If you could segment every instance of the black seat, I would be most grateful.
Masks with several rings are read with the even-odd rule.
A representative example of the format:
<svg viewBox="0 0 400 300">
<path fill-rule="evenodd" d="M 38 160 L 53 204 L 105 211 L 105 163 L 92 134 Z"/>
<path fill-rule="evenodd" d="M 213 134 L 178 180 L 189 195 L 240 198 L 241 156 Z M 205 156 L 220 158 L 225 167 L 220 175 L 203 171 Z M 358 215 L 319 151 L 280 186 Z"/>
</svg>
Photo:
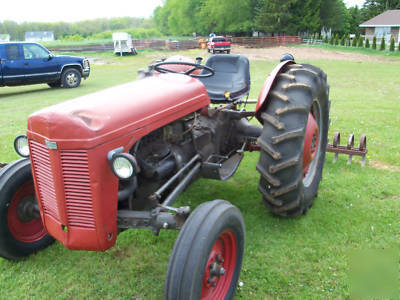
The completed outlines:
<svg viewBox="0 0 400 300">
<path fill-rule="evenodd" d="M 249 62 L 246 57 L 238 55 L 218 54 L 210 57 L 207 61 L 205 65 L 214 69 L 215 73 L 213 76 L 200 79 L 205 86 L 212 102 L 216 102 L 218 103 L 228 101 L 233 101 L 249 94 L 250 88 L 250 81 Z M 227 92 L 231 93 L 229 99 L 226 98 L 225 93 Z"/>
</svg>

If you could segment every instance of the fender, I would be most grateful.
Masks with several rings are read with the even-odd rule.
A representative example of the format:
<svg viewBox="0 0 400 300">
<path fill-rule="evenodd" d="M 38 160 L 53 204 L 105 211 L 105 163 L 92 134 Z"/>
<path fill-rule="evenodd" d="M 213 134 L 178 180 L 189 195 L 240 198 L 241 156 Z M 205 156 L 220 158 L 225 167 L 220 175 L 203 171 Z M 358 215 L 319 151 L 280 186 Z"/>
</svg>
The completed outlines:
<svg viewBox="0 0 400 300">
<path fill-rule="evenodd" d="M 269 101 L 267 101 L 268 96 L 271 89 L 276 80 L 277 76 L 281 73 L 283 68 L 288 65 L 293 64 L 295 64 L 295 61 L 289 60 L 285 60 L 287 61 L 282 62 L 269 74 L 259 95 L 256 107 L 256 111 L 255 115 L 258 121 L 259 121 L 262 125 L 264 121 L 261 117 L 261 114 L 269 103 Z"/>
<path fill-rule="evenodd" d="M 72 64 L 64 64 L 61 68 L 60 74 L 62 74 L 62 73 L 66 67 L 73 67 L 78 66 L 81 74 L 83 74 L 83 70 L 81 65 L 79 63 L 76 63 Z"/>
</svg>

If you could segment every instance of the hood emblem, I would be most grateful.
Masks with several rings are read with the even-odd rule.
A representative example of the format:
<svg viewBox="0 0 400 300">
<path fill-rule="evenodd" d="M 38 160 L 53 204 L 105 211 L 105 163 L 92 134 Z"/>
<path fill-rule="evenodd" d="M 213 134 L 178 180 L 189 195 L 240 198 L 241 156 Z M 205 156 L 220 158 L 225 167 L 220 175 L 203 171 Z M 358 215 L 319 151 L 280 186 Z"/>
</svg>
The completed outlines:
<svg viewBox="0 0 400 300">
<path fill-rule="evenodd" d="M 51 142 L 47 140 L 45 142 L 47 148 L 52 150 L 56 150 L 58 149 L 57 144 L 56 142 Z"/>
</svg>

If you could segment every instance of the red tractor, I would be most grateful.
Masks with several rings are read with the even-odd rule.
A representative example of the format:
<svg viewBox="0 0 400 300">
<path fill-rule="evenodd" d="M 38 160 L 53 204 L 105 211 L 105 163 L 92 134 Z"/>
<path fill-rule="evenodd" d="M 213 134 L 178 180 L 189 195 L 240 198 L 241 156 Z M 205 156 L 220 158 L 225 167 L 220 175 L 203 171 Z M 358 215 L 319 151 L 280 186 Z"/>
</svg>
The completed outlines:
<svg viewBox="0 0 400 300">
<path fill-rule="evenodd" d="M 70 249 L 104 251 L 113 246 L 119 232 L 132 228 L 150 229 L 157 235 L 161 229 L 181 229 L 173 250 L 168 267 L 165 285 L 165 299 L 229 299 L 233 297 L 241 269 L 245 238 L 244 221 L 238 208 L 223 200 L 204 202 L 191 213 L 189 207 L 173 207 L 174 202 L 187 187 L 200 177 L 226 181 L 235 173 L 246 151 L 261 151 L 257 169 L 261 175 L 259 187 L 264 204 L 273 213 L 287 218 L 306 214 L 317 194 L 325 156 L 329 115 L 328 87 L 325 74 L 318 68 L 305 64 L 297 64 L 291 55 L 285 55 L 267 79 L 261 91 L 254 111 L 244 110 L 250 88 L 249 60 L 242 55 L 212 55 L 203 66 L 199 57 L 195 63 L 184 59 L 159 61 L 140 73 L 139 80 L 88 95 L 40 110 L 29 117 L 27 135 L 16 137 L 14 147 L 23 158 L 4 167 L 0 172 L 0 255 L 7 259 L 19 259 L 45 248 L 56 239 Z M 256 118 L 263 126 L 253 125 L 247 118 Z"/>
</svg>

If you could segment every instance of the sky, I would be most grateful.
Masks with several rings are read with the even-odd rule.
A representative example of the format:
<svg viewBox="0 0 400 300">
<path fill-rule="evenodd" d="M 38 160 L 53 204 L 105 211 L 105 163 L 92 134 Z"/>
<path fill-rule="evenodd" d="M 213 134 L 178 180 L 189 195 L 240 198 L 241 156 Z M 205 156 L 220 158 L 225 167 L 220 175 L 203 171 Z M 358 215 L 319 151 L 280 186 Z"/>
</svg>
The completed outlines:
<svg viewBox="0 0 400 300">
<path fill-rule="evenodd" d="M 157 6 L 162 4 L 163 0 L 116 0 L 112 1 L 92 0 L 71 0 L 65 1 L 43 0 L 38 1 L 26 0 L 17 0 L 12 1 L 1 1 L 0 17 L 0 21 L 8 20 L 12 20 L 20 23 L 25 21 L 32 22 L 54 22 L 61 21 L 70 22 L 107 17 L 121 17 L 125 16 L 136 17 L 147 17 L 151 16 L 153 11 Z M 357 5 L 361 7 L 365 0 L 343 0 L 348 7 Z"/>
<path fill-rule="evenodd" d="M 365 1 L 366 0 L 344 0 L 344 4 L 345 3 L 347 7 L 351 7 L 356 5 L 360 8 L 362 7 Z"/>
<path fill-rule="evenodd" d="M 162 4 L 162 0 L 115 0 L 111 1 L 99 0 L 71 0 L 65 1 L 43 0 L 38 1 L 26 0 L 13 0 L 9 1 L 1 1 L 0 17 L 0 21 L 8 20 L 12 20 L 20 23 L 25 21 L 40 22 L 55 22 L 59 21 L 72 22 L 107 17 L 121 17 L 125 16 L 134 17 L 147 17 L 151 16 L 153 11 L 157 6 Z"/>
</svg>

